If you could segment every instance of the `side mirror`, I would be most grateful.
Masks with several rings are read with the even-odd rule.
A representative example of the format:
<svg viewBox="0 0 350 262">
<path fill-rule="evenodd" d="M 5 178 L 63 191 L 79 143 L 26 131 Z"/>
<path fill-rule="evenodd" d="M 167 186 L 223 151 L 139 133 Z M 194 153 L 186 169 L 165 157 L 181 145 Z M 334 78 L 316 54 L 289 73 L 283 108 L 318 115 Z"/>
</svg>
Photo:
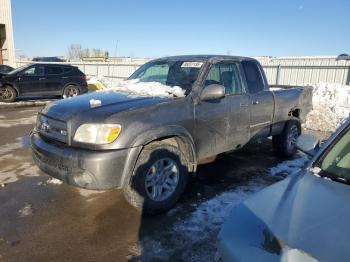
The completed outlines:
<svg viewBox="0 0 350 262">
<path fill-rule="evenodd" d="M 201 94 L 201 100 L 204 101 L 212 100 L 217 99 L 223 98 L 225 95 L 225 87 L 221 85 L 216 84 L 212 84 L 205 87 Z"/>
<path fill-rule="evenodd" d="M 314 156 L 319 146 L 319 139 L 313 135 L 309 134 L 301 134 L 298 138 L 297 143 L 296 145 L 298 149 L 307 154 L 311 156 Z"/>
</svg>

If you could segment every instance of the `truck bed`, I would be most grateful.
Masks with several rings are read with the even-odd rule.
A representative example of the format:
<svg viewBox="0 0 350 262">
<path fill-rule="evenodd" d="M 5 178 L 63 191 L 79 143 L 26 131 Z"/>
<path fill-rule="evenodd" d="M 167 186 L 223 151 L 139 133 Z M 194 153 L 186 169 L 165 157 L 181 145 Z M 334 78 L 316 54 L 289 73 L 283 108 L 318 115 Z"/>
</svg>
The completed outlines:
<svg viewBox="0 0 350 262">
<path fill-rule="evenodd" d="M 298 112 L 301 122 L 305 122 L 306 116 L 312 109 L 312 92 L 313 88 L 310 86 L 299 86 L 277 85 L 271 85 L 270 90 L 273 95 L 275 103 L 275 108 L 274 113 L 273 122 L 276 123 L 285 119 L 286 114 L 288 114 L 291 109 L 296 108 L 303 108 Z"/>
</svg>

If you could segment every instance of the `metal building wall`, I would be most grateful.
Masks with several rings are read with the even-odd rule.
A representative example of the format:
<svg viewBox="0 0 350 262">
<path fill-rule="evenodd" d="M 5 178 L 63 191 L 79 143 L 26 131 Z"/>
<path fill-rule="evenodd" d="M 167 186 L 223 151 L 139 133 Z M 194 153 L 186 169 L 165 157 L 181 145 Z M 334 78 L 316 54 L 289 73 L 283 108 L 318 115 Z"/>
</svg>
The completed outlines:
<svg viewBox="0 0 350 262">
<path fill-rule="evenodd" d="M 15 52 L 13 34 L 12 18 L 11 7 L 11 0 L 0 0 L 0 24 L 6 25 L 5 26 L 5 40 L 2 47 L 0 46 L 3 50 L 2 55 L 3 53 L 3 57 L 4 63 L 13 66 L 15 66 Z"/>
<path fill-rule="evenodd" d="M 277 58 L 263 57 L 255 57 L 263 66 L 270 85 L 307 85 L 311 84 L 313 85 L 322 82 L 345 84 L 350 85 L 350 61 L 337 61 L 335 57 L 281 57 Z M 77 66 L 86 74 L 102 77 L 124 79 L 128 77 L 140 66 L 150 59 L 135 59 L 127 63 L 99 62 L 70 62 L 70 64 Z M 18 61 L 16 66 L 20 66 L 29 62 L 27 61 Z"/>
<path fill-rule="evenodd" d="M 317 57 L 276 57 L 278 58 L 270 57 L 255 57 L 263 66 L 269 82 L 270 84 L 289 85 L 300 85 L 315 84 L 321 82 L 325 82 L 346 84 L 350 85 L 350 61 L 346 61 L 342 60 L 338 61 L 335 56 L 321 56 Z"/>
</svg>

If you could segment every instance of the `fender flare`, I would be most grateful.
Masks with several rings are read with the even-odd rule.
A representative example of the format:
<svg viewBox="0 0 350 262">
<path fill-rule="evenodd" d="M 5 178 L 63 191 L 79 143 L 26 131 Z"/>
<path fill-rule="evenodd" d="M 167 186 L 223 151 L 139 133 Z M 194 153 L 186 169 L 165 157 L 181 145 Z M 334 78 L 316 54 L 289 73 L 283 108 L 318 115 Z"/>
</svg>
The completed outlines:
<svg viewBox="0 0 350 262">
<path fill-rule="evenodd" d="M 181 139 L 184 139 L 190 148 L 190 157 L 191 157 L 189 165 L 191 166 L 191 171 L 195 173 L 197 166 L 196 155 L 194 143 L 193 139 L 191 135 L 184 127 L 173 125 L 169 126 L 164 126 L 156 128 L 151 129 L 143 133 L 139 134 L 133 142 L 128 154 L 123 172 L 121 184 L 123 188 L 129 182 L 131 177 L 133 173 L 136 162 L 144 146 L 154 141 L 168 138 L 177 137 Z"/>
</svg>

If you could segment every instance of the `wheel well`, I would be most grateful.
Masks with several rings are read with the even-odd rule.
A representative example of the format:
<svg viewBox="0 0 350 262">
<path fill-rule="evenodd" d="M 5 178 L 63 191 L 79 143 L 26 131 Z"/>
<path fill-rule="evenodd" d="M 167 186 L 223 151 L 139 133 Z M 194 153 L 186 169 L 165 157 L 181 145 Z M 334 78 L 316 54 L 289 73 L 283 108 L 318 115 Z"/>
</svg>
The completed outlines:
<svg viewBox="0 0 350 262">
<path fill-rule="evenodd" d="M 74 86 L 78 88 L 80 92 L 81 90 L 81 89 L 79 85 L 75 83 L 70 83 L 66 84 L 63 88 L 62 93 L 63 95 L 65 90 L 68 86 Z"/>
<path fill-rule="evenodd" d="M 15 91 L 16 92 L 16 96 L 20 95 L 19 94 L 19 93 L 17 89 L 13 84 L 6 83 L 2 86 L 8 86 L 12 87 Z"/>
<path fill-rule="evenodd" d="M 161 142 L 178 148 L 184 155 L 186 159 L 188 171 L 191 172 L 195 172 L 196 170 L 196 158 L 194 154 L 195 154 L 190 142 L 187 138 L 180 136 L 167 136 L 169 137 L 164 137 L 151 141 L 145 145 L 145 146 L 154 142 Z"/>
</svg>

